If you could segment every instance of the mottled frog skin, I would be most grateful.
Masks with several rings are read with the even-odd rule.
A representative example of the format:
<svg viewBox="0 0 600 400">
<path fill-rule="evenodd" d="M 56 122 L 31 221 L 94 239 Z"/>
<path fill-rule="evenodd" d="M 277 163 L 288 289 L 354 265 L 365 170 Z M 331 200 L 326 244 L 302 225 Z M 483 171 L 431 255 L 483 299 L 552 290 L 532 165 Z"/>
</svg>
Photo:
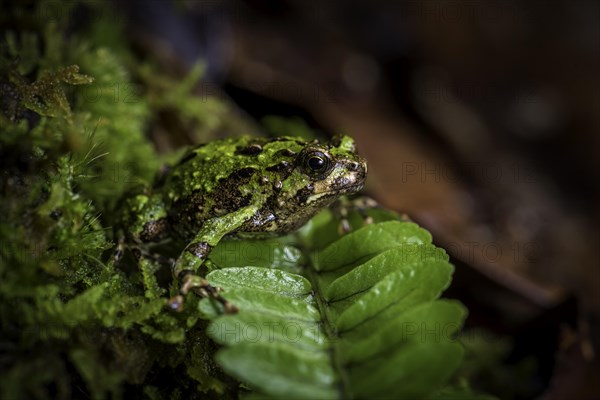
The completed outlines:
<svg viewBox="0 0 600 400">
<path fill-rule="evenodd" d="M 210 254 L 211 249 L 226 235 L 247 236 L 290 233 L 298 229 L 317 213 L 343 195 L 357 192 L 363 187 L 367 172 L 366 161 L 356 153 L 354 141 L 349 136 L 338 136 L 326 143 L 308 142 L 292 137 L 264 138 L 247 137 L 218 140 L 193 148 L 174 166 L 161 177 L 152 189 L 147 188 L 125 198 L 122 205 L 119 225 L 126 243 L 135 246 L 142 246 L 172 238 L 184 241 L 187 245 L 173 266 L 174 275 L 179 278 L 184 276 L 181 293 L 169 302 L 173 308 L 180 309 L 184 294 L 191 288 L 200 288 L 201 294 L 213 296 L 213 288 L 194 274 Z"/>
</svg>

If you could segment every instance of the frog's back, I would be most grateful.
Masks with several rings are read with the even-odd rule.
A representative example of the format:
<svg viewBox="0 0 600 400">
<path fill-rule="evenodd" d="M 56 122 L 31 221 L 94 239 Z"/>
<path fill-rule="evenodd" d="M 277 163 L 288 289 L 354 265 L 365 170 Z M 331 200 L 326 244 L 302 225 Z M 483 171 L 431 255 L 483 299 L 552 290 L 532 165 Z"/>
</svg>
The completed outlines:
<svg viewBox="0 0 600 400">
<path fill-rule="evenodd" d="M 281 182 L 294 169 L 293 158 L 306 145 L 302 141 L 290 138 L 278 138 L 274 139 L 243 137 L 215 141 L 195 147 L 183 157 L 167 176 L 163 188 L 163 197 L 170 211 L 173 228 L 179 236 L 188 237 L 197 232 L 205 220 L 227 214 L 250 204 L 257 204 L 265 201 L 273 193 L 275 182 Z"/>
</svg>

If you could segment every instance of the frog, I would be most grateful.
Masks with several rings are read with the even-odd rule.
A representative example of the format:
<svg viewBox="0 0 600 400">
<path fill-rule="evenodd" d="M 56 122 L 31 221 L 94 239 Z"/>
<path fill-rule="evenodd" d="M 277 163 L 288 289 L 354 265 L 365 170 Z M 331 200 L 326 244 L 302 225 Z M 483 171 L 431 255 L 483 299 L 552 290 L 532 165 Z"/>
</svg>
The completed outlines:
<svg viewBox="0 0 600 400">
<path fill-rule="evenodd" d="M 144 249 L 151 245 L 174 239 L 186 244 L 177 259 L 170 261 L 173 278 L 178 284 L 178 293 L 167 301 L 167 307 L 182 312 L 185 296 L 191 290 L 205 297 L 213 298 L 222 304 L 226 313 L 236 313 L 238 308 L 221 296 L 220 290 L 198 275 L 199 268 L 205 263 L 214 247 L 225 237 L 258 237 L 284 235 L 296 231 L 314 216 L 341 198 L 358 192 L 363 188 L 367 174 L 367 161 L 357 153 L 355 141 L 350 136 L 340 135 L 325 141 L 309 141 L 296 137 L 244 137 L 220 139 L 192 147 L 174 165 L 163 172 L 153 185 L 127 195 L 121 203 L 118 227 L 121 243 L 126 247 Z"/>
</svg>

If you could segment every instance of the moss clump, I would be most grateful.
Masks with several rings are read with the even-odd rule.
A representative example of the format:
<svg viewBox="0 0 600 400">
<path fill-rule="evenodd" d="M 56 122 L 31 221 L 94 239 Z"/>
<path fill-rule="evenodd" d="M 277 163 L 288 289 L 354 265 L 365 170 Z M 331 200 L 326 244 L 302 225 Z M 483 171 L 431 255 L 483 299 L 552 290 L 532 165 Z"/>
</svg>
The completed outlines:
<svg viewBox="0 0 600 400">
<path fill-rule="evenodd" d="M 85 31 L 73 29 L 72 14 L 101 12 L 108 2 L 41 2 L 3 9 L 0 49 L 0 161 L 2 168 L 0 212 L 0 398 L 102 398 L 127 396 L 157 398 L 188 398 L 224 395 L 227 387 L 212 361 L 213 345 L 204 335 L 204 322 L 190 313 L 164 313 L 164 299 L 146 297 L 139 272 L 113 265 L 111 255 L 114 248 L 111 216 L 121 195 L 133 185 L 150 182 L 162 163 L 147 135 L 155 125 L 155 116 L 167 109 L 195 132 L 196 137 L 206 139 L 219 128 L 227 106 L 216 100 L 202 101 L 191 93 L 203 70 L 199 65 L 180 85 L 165 84 L 176 79 L 160 74 L 154 66 L 136 60 L 119 34 L 101 35 L 116 28 L 110 19 L 93 19 Z M 60 7 L 59 18 L 48 18 L 48 11 Z"/>
</svg>

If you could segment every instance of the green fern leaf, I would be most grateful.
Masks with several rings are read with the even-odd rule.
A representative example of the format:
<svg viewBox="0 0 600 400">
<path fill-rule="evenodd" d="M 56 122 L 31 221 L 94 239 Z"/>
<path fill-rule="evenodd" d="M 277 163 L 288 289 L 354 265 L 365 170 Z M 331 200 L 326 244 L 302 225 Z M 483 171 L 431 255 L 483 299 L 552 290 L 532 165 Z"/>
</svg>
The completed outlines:
<svg viewBox="0 0 600 400">
<path fill-rule="evenodd" d="M 304 256 L 292 252 L 290 243 L 264 242 L 225 242 L 215 250 L 211 260 L 221 267 L 207 274 L 211 283 L 222 288 L 228 299 L 241 309 L 236 315 L 221 315 L 218 305 L 208 300 L 199 302 L 199 311 L 211 320 L 207 335 L 224 347 L 216 354 L 216 361 L 227 372 L 254 390 L 254 395 L 272 397 L 335 399 L 374 397 L 419 398 L 438 396 L 462 361 L 463 347 L 454 339 L 466 316 L 466 309 L 456 301 L 437 299 L 451 281 L 453 269 L 445 252 L 432 244 L 430 234 L 412 222 L 389 221 L 366 226 L 340 238 L 323 249 L 317 244 L 303 250 Z M 331 229 L 324 224 L 313 229 Z M 240 254 L 254 254 L 256 257 L 244 257 Z M 235 252 L 226 246 L 236 245 Z"/>
</svg>

